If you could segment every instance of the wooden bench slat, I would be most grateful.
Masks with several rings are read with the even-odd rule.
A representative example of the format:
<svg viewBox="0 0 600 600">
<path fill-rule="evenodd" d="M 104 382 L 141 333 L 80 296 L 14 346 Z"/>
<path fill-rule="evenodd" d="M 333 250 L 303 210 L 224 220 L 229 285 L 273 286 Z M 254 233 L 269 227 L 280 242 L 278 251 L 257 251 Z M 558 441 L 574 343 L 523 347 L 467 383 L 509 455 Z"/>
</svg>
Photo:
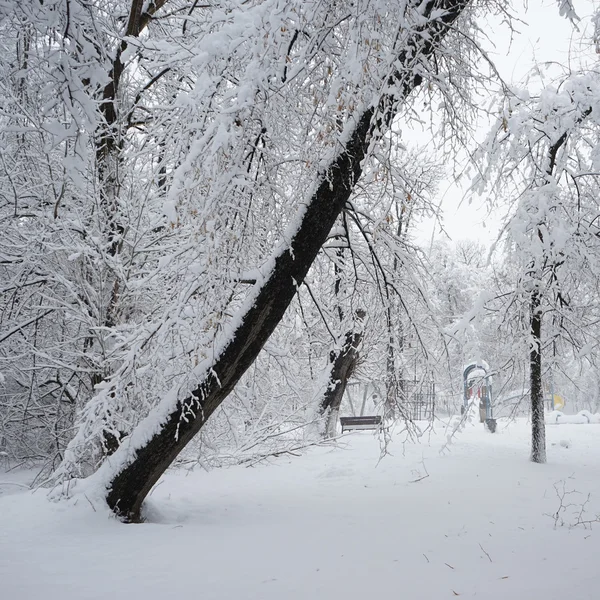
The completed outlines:
<svg viewBox="0 0 600 600">
<path fill-rule="evenodd" d="M 373 416 L 351 417 L 340 417 L 340 421 L 342 428 L 342 434 L 346 430 L 375 430 L 380 428 L 382 424 L 382 417 L 377 415 Z"/>
</svg>

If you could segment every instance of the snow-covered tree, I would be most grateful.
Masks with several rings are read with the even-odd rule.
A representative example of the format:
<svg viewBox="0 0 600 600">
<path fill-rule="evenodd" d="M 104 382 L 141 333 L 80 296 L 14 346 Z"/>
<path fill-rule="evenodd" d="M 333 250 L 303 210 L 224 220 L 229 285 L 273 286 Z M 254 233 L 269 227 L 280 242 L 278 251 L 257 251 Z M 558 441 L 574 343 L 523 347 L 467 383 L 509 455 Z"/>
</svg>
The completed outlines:
<svg viewBox="0 0 600 600">
<path fill-rule="evenodd" d="M 0 167 L 3 289 L 2 310 L 3 437 L 12 436 L 25 453 L 31 443 L 22 433 L 34 421 L 42 426 L 40 456 L 53 449 L 59 480 L 90 474 L 117 514 L 139 520 L 142 501 L 161 474 L 214 415 L 214 441 L 224 430 L 271 434 L 283 422 L 311 407 L 306 363 L 313 349 L 303 340 L 297 357 L 291 349 L 294 339 L 316 340 L 328 324 L 334 336 L 326 344 L 319 338 L 315 361 L 342 347 L 345 334 L 362 328 L 356 309 L 366 310 L 363 346 L 372 340 L 388 374 L 399 368 L 404 335 L 420 335 L 406 305 L 423 294 L 405 235 L 413 216 L 413 199 L 425 193 L 395 168 L 392 123 L 397 116 L 410 119 L 419 112 L 408 99 L 419 88 L 426 109 L 440 105 L 447 134 L 468 126 L 465 108 L 473 82 L 470 60 L 477 47 L 473 22 L 476 6 L 467 0 L 336 1 L 228 0 L 217 5 L 179 0 L 116 0 L 98 5 L 79 0 L 29 1 L 2 4 L 3 61 L 1 130 L 3 154 Z M 337 297 L 325 275 L 337 272 L 340 280 Z M 277 395 L 278 383 L 292 376 L 289 394 Z M 319 325 L 306 325 L 318 313 Z M 281 337 L 270 337 L 281 323 Z M 346 248 L 335 245 L 345 235 Z"/>
<path fill-rule="evenodd" d="M 510 202 L 511 210 L 505 231 L 512 269 L 516 276 L 499 299 L 504 304 L 505 323 L 514 323 L 527 343 L 529 353 L 530 389 L 532 424 L 532 461 L 545 462 L 542 368 L 542 357 L 546 358 L 548 369 L 560 367 L 559 357 L 568 353 L 568 346 L 579 356 L 595 361 L 598 342 L 598 313 L 597 290 L 600 261 L 598 192 L 599 187 L 597 142 L 600 122 L 600 81 L 596 72 L 591 70 L 572 74 L 533 96 L 525 90 L 518 90 L 506 100 L 499 123 L 485 149 L 486 168 L 484 179 L 495 191 Z"/>
</svg>

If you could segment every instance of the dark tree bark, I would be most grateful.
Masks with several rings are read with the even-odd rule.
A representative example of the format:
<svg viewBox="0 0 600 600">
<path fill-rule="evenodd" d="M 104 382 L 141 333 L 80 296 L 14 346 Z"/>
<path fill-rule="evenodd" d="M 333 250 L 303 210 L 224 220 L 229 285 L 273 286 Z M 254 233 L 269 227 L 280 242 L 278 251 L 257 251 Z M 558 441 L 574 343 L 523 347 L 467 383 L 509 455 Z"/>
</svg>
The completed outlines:
<svg viewBox="0 0 600 600">
<path fill-rule="evenodd" d="M 539 292 L 533 291 L 531 298 L 530 326 L 532 339 L 530 353 L 530 386 L 532 429 L 532 440 L 531 461 L 538 463 L 546 463 L 546 446 L 542 378 L 541 335 L 542 318 Z"/>
<path fill-rule="evenodd" d="M 330 359 L 330 372 L 328 385 L 321 401 L 320 412 L 326 419 L 324 437 L 329 438 L 335 437 L 337 419 L 340 407 L 347 384 L 355 370 L 359 356 L 359 350 L 363 336 L 362 326 L 356 331 L 350 331 L 346 333 L 344 343 L 340 350 L 331 352 Z M 358 322 L 364 320 L 365 314 L 364 310 L 358 310 L 356 314 Z"/>
<path fill-rule="evenodd" d="M 433 55 L 441 40 L 471 0 L 430 0 L 423 5 L 424 20 L 436 13 L 439 17 L 414 30 L 397 62 L 402 69 L 391 76 L 388 82 L 396 92 L 384 96 L 378 107 L 369 108 L 357 118 L 355 127 L 344 149 L 317 178 L 321 183 L 308 201 L 301 223 L 287 250 L 277 256 L 272 272 L 257 292 L 254 303 L 243 316 L 229 343 L 215 360 L 211 368 L 190 396 L 176 404 L 157 433 L 135 452 L 130 461 L 112 480 L 107 502 L 114 511 L 126 520 L 140 521 L 142 502 L 159 478 L 232 390 L 244 373 L 249 368 L 280 321 L 338 217 L 346 204 L 362 171 L 361 164 L 374 137 L 389 125 L 399 106 L 422 81 L 417 66 Z"/>
</svg>

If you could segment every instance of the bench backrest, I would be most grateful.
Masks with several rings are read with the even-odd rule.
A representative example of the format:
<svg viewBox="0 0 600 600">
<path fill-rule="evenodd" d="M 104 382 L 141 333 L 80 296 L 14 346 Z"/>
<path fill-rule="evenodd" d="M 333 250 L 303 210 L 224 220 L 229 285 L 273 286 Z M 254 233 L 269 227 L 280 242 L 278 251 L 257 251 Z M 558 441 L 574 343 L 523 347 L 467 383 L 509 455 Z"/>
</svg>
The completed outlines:
<svg viewBox="0 0 600 600">
<path fill-rule="evenodd" d="M 340 423 L 343 425 L 367 425 L 371 424 L 373 425 L 377 425 L 381 424 L 382 420 L 382 416 L 361 416 L 359 417 L 340 417 Z"/>
</svg>

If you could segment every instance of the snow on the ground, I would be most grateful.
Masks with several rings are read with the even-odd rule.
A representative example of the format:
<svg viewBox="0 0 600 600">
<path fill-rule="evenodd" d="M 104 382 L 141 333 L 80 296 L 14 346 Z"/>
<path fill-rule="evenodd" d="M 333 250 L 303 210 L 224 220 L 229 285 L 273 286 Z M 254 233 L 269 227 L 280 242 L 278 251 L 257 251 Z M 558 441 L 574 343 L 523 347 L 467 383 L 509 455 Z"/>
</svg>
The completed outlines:
<svg viewBox="0 0 600 600">
<path fill-rule="evenodd" d="M 80 498 L 77 504 L 48 502 L 44 489 L 33 494 L 7 482 L 24 484 L 26 474 L 0 473 L 0 598 L 56 600 L 201 598 L 205 600 L 296 600 L 393 598 L 439 600 L 456 597 L 512 600 L 597 599 L 600 594 L 600 527 L 574 526 L 581 506 L 591 493 L 584 519 L 593 519 L 600 511 L 600 426 L 563 425 L 547 427 L 549 461 L 545 466 L 529 463 L 529 432 L 525 420 L 506 426 L 501 422 L 496 434 L 486 433 L 481 426 L 468 426 L 442 456 L 439 451 L 445 439 L 443 427 L 417 444 L 402 444 L 399 435 L 393 439 L 389 455 L 379 462 L 380 442 L 369 432 L 346 434 L 338 448 L 315 448 L 304 456 L 280 458 L 267 465 L 168 474 L 152 492 L 148 510 L 149 523 L 129 526 L 114 520 L 105 508 Z M 556 491 L 570 491 L 563 503 L 574 505 L 561 513 L 556 528 L 553 516 L 561 504 Z"/>
</svg>

